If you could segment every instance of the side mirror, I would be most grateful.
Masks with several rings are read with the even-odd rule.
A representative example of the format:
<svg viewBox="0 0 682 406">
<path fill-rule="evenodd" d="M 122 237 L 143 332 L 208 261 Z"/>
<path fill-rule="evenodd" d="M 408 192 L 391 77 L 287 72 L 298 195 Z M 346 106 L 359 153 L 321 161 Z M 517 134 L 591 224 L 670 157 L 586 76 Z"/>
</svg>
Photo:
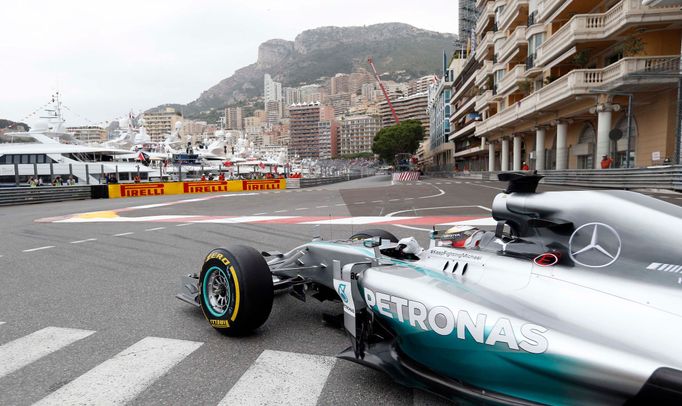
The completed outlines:
<svg viewBox="0 0 682 406">
<path fill-rule="evenodd" d="M 381 238 L 377 236 L 367 239 L 363 240 L 363 245 L 368 248 L 375 248 L 380 246 L 381 244 Z"/>
</svg>

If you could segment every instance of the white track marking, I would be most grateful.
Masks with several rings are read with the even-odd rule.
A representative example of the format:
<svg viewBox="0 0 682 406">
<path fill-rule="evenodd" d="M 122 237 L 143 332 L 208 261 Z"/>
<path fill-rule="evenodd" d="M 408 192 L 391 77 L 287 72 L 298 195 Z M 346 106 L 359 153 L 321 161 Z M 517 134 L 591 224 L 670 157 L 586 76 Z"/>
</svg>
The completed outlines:
<svg viewBox="0 0 682 406">
<path fill-rule="evenodd" d="M 213 219 L 198 221 L 195 223 L 217 223 L 224 224 L 243 223 L 247 223 L 283 219 L 296 218 L 300 216 L 296 216 L 242 216 L 240 217 L 233 217 Z"/>
<path fill-rule="evenodd" d="M 27 252 L 25 253 L 31 252 L 48 249 L 55 248 L 55 246 L 42 246 L 44 247 L 40 247 L 29 249 L 24 250 L 21 252 Z"/>
<path fill-rule="evenodd" d="M 322 205 L 324 206 L 317 206 L 314 208 L 325 208 L 329 207 L 326 205 Z"/>
<path fill-rule="evenodd" d="M 267 212 L 263 212 L 261 213 L 255 213 L 252 215 L 256 216 L 265 215 L 267 214 Z"/>
<path fill-rule="evenodd" d="M 353 217 L 336 219 L 326 220 L 320 220 L 298 223 L 301 224 L 310 224 L 333 225 L 353 225 L 372 224 L 376 224 L 386 222 L 391 222 L 396 220 L 409 219 L 413 219 L 416 217 L 396 217 L 374 216 L 365 216 L 361 217 Z"/>
<path fill-rule="evenodd" d="M 394 202 L 399 201 L 402 199 L 395 198 L 393 199 L 389 199 L 388 201 L 390 202 Z"/>
<path fill-rule="evenodd" d="M 5 324 L 5 322 L 1 322 L 0 320 L 0 325 Z"/>
<path fill-rule="evenodd" d="M 377 201 L 373 201 L 370 203 L 383 203 L 383 200 L 375 200 Z"/>
<path fill-rule="evenodd" d="M 88 239 L 73 241 L 69 242 L 72 244 L 78 244 L 87 242 L 96 241 L 98 240 L 95 238 L 90 238 Z"/>
<path fill-rule="evenodd" d="M 309 209 L 304 207 L 302 208 L 296 208 L 295 211 L 298 211 L 307 210 Z"/>
<path fill-rule="evenodd" d="M 194 223 L 184 223 L 180 224 L 177 224 L 176 227 L 182 227 L 191 225 Z"/>
<path fill-rule="evenodd" d="M 397 214 L 412 212 L 416 215 L 416 211 L 429 210 L 460 208 L 479 208 L 483 210 L 490 211 L 490 209 L 480 205 L 471 206 L 465 205 L 463 206 L 444 206 L 402 210 L 386 214 L 386 217 L 395 218 L 394 216 Z M 466 225 L 483 225 L 497 225 L 493 218 L 486 218 L 462 221 L 448 223 L 444 223 L 441 225 Z M 394 224 L 396 227 L 428 232 L 433 231 L 430 229 L 423 228 L 406 225 Z M 495 224 L 488 224 L 491 220 Z"/>
<path fill-rule="evenodd" d="M 145 231 L 153 231 L 162 230 L 166 228 L 167 227 L 154 227 L 156 228 L 145 229 Z"/>
<path fill-rule="evenodd" d="M 347 204 L 343 203 L 339 203 L 341 204 L 335 204 L 335 206 L 344 206 Z"/>
<path fill-rule="evenodd" d="M 122 405 L 132 400 L 156 380 L 167 372 L 186 357 L 200 347 L 204 343 L 183 340 L 159 338 L 155 337 L 146 337 L 113 357 L 100 364 L 41 400 L 34 405 Z"/>
<path fill-rule="evenodd" d="M 122 233 L 112 235 L 115 237 L 118 237 L 130 235 L 134 234 L 134 232 L 126 232 Z"/>
<path fill-rule="evenodd" d="M 276 210 L 278 211 L 274 211 L 274 213 L 282 213 L 288 211 L 286 210 Z"/>
<path fill-rule="evenodd" d="M 221 401 L 218 405 L 223 406 L 238 404 L 243 405 L 279 405 L 283 404 L 296 405 L 316 405 L 329 374 L 335 363 L 335 358 L 331 357 L 277 351 L 265 350 L 248 370 L 242 376 Z"/>
<path fill-rule="evenodd" d="M 52 327 L 48 327 L 0 346 L 0 378 L 18 370 L 23 367 L 35 361 L 75 342 L 91 335 L 94 331 L 65 328 Z"/>
</svg>

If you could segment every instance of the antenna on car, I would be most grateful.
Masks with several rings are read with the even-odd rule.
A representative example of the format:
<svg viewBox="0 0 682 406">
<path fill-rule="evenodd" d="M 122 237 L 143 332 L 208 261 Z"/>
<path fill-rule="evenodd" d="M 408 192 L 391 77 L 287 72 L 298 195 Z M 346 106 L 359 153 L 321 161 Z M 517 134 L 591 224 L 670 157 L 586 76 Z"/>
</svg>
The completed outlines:
<svg viewBox="0 0 682 406">
<path fill-rule="evenodd" d="M 535 193 L 539 182 L 543 177 L 542 175 L 538 175 L 536 170 L 532 172 L 534 173 L 530 174 L 523 172 L 507 172 L 498 174 L 498 180 L 505 182 L 509 182 L 507 188 L 504 192 L 505 194 L 514 193 Z"/>
</svg>

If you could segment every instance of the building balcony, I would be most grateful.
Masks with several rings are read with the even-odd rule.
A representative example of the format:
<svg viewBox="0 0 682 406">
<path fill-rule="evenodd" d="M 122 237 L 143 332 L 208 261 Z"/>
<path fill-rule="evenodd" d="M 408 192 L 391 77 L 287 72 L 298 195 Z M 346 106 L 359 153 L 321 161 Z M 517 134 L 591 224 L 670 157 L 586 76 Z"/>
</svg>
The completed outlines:
<svg viewBox="0 0 682 406">
<path fill-rule="evenodd" d="M 472 88 L 473 90 L 474 78 L 475 80 L 475 75 L 471 75 L 462 86 L 457 89 L 457 90 L 453 92 L 452 98 L 450 100 L 450 104 L 452 105 L 458 100 L 467 92 L 471 91 Z"/>
<path fill-rule="evenodd" d="M 508 38 L 502 45 L 498 53 L 498 61 L 505 61 L 512 55 L 512 51 L 518 50 L 522 45 L 527 46 L 526 33 L 527 27 L 523 26 L 517 26 L 513 32 Z"/>
<path fill-rule="evenodd" d="M 516 85 L 518 81 L 525 80 L 525 64 L 519 64 L 515 65 L 509 72 L 508 71 L 498 85 L 498 94 L 503 95 L 507 94 Z"/>
<path fill-rule="evenodd" d="M 535 22 L 540 23 L 545 22 L 546 19 L 551 15 L 561 6 L 566 7 L 571 3 L 571 0 L 538 0 L 537 9 L 537 13 L 535 17 Z"/>
<path fill-rule="evenodd" d="M 460 129 L 455 131 L 456 132 L 451 133 L 448 139 L 450 141 L 452 141 L 461 137 L 473 134 L 476 128 L 476 123 L 477 125 L 478 121 L 471 121 L 471 122 Z"/>
<path fill-rule="evenodd" d="M 537 49 L 536 65 L 543 65 L 560 55 L 572 46 L 579 42 L 597 41 L 605 39 L 621 30 L 628 25 L 634 24 L 659 23 L 682 20 L 682 14 L 679 10 L 679 6 L 673 7 L 648 8 L 642 5 L 640 0 L 622 0 L 605 13 L 589 14 L 578 14 L 573 16 L 565 25 L 560 28 Z"/>
<path fill-rule="evenodd" d="M 477 97 L 472 97 L 458 109 L 453 113 L 449 119 L 451 123 L 453 123 L 460 120 L 464 115 L 468 113 L 473 112 L 475 104 Z"/>
<path fill-rule="evenodd" d="M 523 99 L 481 122 L 476 126 L 476 136 L 482 136 L 500 127 L 507 126 L 512 123 L 526 119 L 535 114 L 543 111 L 547 111 L 563 103 L 570 102 L 576 95 L 593 94 L 594 90 L 603 89 L 609 86 L 621 85 L 631 79 L 635 83 L 642 83 L 641 73 L 652 73 L 670 70 L 679 70 L 679 56 L 659 56 L 657 57 L 632 57 L 624 58 L 613 64 L 601 69 L 581 69 L 572 71 Z M 649 80 L 677 80 L 675 79 L 658 79 L 654 78 Z"/>
<path fill-rule="evenodd" d="M 480 44 L 478 44 L 475 53 L 475 57 L 477 61 L 481 61 L 486 58 L 490 47 L 493 45 L 492 39 L 493 35 L 493 31 L 488 31 L 482 39 Z"/>
<path fill-rule="evenodd" d="M 486 148 L 482 146 L 475 146 L 477 147 L 472 147 L 465 150 L 457 151 L 453 154 L 453 157 L 462 157 L 472 155 L 477 155 L 482 152 L 487 151 L 487 148 Z"/>
<path fill-rule="evenodd" d="M 478 112 L 485 110 L 492 101 L 494 94 L 493 90 L 487 90 L 476 98 L 475 109 Z"/>
<path fill-rule="evenodd" d="M 494 10 L 494 1 L 488 1 L 485 7 L 480 14 L 475 27 L 475 31 L 478 36 L 482 35 L 485 29 L 488 25 L 492 17 L 493 20 L 495 15 Z"/>
<path fill-rule="evenodd" d="M 491 60 L 486 60 L 483 64 L 477 71 L 475 77 L 475 86 L 481 87 L 486 84 L 487 78 L 492 74 L 493 70 L 493 64 Z"/>
<path fill-rule="evenodd" d="M 497 23 L 499 29 L 503 31 L 507 31 L 511 22 L 515 20 L 519 16 L 521 12 L 526 12 L 528 3 L 528 0 L 509 0 L 507 4 Z"/>
</svg>

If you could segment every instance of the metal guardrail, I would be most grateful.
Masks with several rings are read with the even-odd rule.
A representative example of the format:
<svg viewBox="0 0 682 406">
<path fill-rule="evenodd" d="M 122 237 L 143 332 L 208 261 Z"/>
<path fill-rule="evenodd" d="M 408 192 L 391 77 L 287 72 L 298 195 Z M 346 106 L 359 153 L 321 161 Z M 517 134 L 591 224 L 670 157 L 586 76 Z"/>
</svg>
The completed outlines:
<svg viewBox="0 0 682 406">
<path fill-rule="evenodd" d="M 0 188 L 0 206 L 6 206 L 27 204 L 66 201 L 92 199 L 95 190 L 92 186 L 46 186 L 44 187 L 22 187 Z"/>
<path fill-rule="evenodd" d="M 300 178 L 300 187 L 303 188 L 329 184 L 338 183 L 361 178 L 361 176 L 353 174 L 354 175 L 347 175 L 334 177 L 316 178 Z"/>
<path fill-rule="evenodd" d="M 666 165 L 653 167 L 624 169 L 619 168 L 598 170 L 565 170 L 557 171 L 553 170 L 539 171 L 544 177 L 540 182 L 546 184 L 585 187 L 621 189 L 664 189 L 678 191 L 682 191 L 682 165 Z M 432 177 L 462 177 L 480 180 L 497 180 L 497 172 L 446 172 L 440 171 L 426 173 Z"/>
</svg>

